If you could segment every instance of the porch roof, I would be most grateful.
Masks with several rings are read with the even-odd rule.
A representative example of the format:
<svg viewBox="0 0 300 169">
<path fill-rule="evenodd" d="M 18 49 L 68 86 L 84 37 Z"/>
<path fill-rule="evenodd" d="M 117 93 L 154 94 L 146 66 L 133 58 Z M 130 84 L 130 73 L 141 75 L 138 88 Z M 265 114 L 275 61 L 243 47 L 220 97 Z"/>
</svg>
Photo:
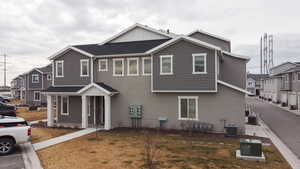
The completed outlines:
<svg viewBox="0 0 300 169">
<path fill-rule="evenodd" d="M 111 95 L 119 93 L 119 91 L 115 89 L 110 86 L 105 84 L 106 83 L 101 82 L 99 83 L 92 83 L 88 85 L 87 85 L 81 89 L 76 93 L 81 94 L 86 91 L 93 87 L 95 87 L 101 91 L 102 91 L 107 94 Z"/>
<path fill-rule="evenodd" d="M 52 86 L 48 88 L 43 92 L 51 93 L 52 92 L 76 92 L 83 88 L 85 86 L 70 86 L 58 87 L 54 87 Z"/>
</svg>

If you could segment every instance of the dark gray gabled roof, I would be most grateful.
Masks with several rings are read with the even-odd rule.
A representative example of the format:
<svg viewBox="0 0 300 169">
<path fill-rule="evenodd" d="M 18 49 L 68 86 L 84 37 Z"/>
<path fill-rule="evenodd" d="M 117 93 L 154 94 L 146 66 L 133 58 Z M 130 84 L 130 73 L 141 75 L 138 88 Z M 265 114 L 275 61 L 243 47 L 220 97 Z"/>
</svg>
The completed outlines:
<svg viewBox="0 0 300 169">
<path fill-rule="evenodd" d="M 255 80 L 255 81 L 259 81 L 259 80 L 264 78 L 268 78 L 270 76 L 267 74 L 249 74 L 251 73 L 247 74 L 247 78 L 251 78 Z"/>
<path fill-rule="evenodd" d="M 83 86 L 79 87 L 81 86 L 78 86 L 74 87 L 76 86 L 62 87 L 54 87 L 52 86 L 43 91 L 46 92 L 76 92 L 83 88 Z"/>
<path fill-rule="evenodd" d="M 52 71 L 52 65 L 50 64 L 48 65 L 40 68 L 36 68 L 39 70 L 44 73 L 51 73 Z"/>
<path fill-rule="evenodd" d="M 110 86 L 109 86 L 104 83 L 100 82 L 101 83 L 96 83 L 97 85 L 112 93 L 119 93 L 119 91 L 115 89 Z"/>
<path fill-rule="evenodd" d="M 108 43 L 101 45 L 97 44 L 79 45 L 72 46 L 89 53 L 95 55 L 109 55 L 124 54 L 143 53 L 157 46 L 158 46 L 167 41 L 171 39 L 159 39 L 157 40 L 150 40 L 140 41 L 122 42 L 112 43 Z"/>
</svg>

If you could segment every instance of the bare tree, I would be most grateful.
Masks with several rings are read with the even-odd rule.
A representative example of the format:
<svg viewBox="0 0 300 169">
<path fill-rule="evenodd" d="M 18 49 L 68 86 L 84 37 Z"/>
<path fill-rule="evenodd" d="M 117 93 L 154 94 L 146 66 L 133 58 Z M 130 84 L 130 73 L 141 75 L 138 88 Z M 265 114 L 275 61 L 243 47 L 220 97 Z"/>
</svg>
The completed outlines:
<svg viewBox="0 0 300 169">
<path fill-rule="evenodd" d="M 152 134 L 152 132 L 146 131 L 144 131 L 144 160 L 145 168 L 150 169 L 156 169 L 157 167 L 157 163 L 158 157 L 160 153 L 159 147 L 158 144 L 158 134 L 160 133 Z"/>
</svg>

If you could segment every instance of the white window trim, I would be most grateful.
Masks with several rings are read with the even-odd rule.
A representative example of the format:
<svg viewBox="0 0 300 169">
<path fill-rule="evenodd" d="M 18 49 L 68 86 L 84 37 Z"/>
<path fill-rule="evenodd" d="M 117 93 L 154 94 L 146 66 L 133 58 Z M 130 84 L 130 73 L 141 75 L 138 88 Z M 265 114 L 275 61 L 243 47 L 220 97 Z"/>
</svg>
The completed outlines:
<svg viewBox="0 0 300 169">
<path fill-rule="evenodd" d="M 122 58 L 118 58 L 120 59 L 113 59 L 113 76 L 119 77 L 124 76 L 124 59 Z M 118 61 L 122 61 L 122 74 L 115 74 L 115 62 Z"/>
<path fill-rule="evenodd" d="M 297 72 L 297 80 L 300 81 L 300 78 L 298 78 L 300 74 L 300 72 Z"/>
<path fill-rule="evenodd" d="M 47 74 L 47 80 L 51 80 L 51 74 Z"/>
<path fill-rule="evenodd" d="M 60 111 L 61 115 L 69 115 L 69 96 L 61 96 L 61 101 L 60 99 L 61 103 L 61 113 Z M 63 112 L 63 97 L 67 97 L 67 112 L 65 112 L 67 113 Z"/>
<path fill-rule="evenodd" d="M 173 75 L 173 55 L 161 55 L 160 58 L 160 75 Z M 171 72 L 167 73 L 162 72 L 162 59 L 164 58 L 171 58 Z"/>
<path fill-rule="evenodd" d="M 83 77 L 88 77 L 89 75 L 89 59 L 80 59 L 80 76 Z M 83 68 L 82 70 L 83 66 L 83 62 L 87 62 L 87 74 L 85 75 L 83 75 Z"/>
<path fill-rule="evenodd" d="M 138 76 L 139 74 L 139 58 L 127 58 L 127 75 L 130 76 Z M 131 74 L 130 71 L 130 61 L 134 61 L 133 60 L 137 62 L 137 73 L 135 74 Z"/>
<path fill-rule="evenodd" d="M 37 101 L 41 101 L 41 95 L 40 91 L 34 91 L 34 96 L 33 101 Z M 39 99 L 37 100 L 35 97 L 36 93 L 39 93 Z"/>
<path fill-rule="evenodd" d="M 98 61 L 99 71 L 108 71 L 108 59 L 99 59 Z M 101 69 L 101 64 L 99 63 L 104 62 L 105 62 L 106 67 L 105 65 L 106 68 L 105 69 Z"/>
<path fill-rule="evenodd" d="M 207 59 L 207 54 L 205 53 L 194 53 L 196 54 L 192 54 L 193 60 L 193 65 L 192 63 L 193 67 L 193 71 L 192 74 L 207 74 L 207 61 L 206 57 Z M 196 72 L 195 69 L 195 57 L 198 56 L 204 56 L 204 71 L 202 72 Z"/>
<path fill-rule="evenodd" d="M 143 57 L 142 60 L 142 75 L 147 76 L 153 75 L 152 74 L 152 57 Z M 151 73 L 145 73 L 145 61 L 143 61 L 147 59 L 150 59 L 150 67 Z"/>
<path fill-rule="evenodd" d="M 193 120 L 197 121 L 198 119 L 198 96 L 178 96 L 178 120 Z M 195 100 L 196 106 L 195 104 L 196 108 L 196 112 L 195 119 L 189 118 L 182 118 L 181 115 L 181 99 L 195 99 L 196 101 Z M 188 104 L 187 102 L 187 106 L 188 108 Z"/>
<path fill-rule="evenodd" d="M 55 64 L 55 68 L 56 72 L 55 73 L 56 77 L 64 77 L 64 61 L 62 60 L 58 60 L 60 61 L 56 61 Z M 62 65 L 62 75 L 58 75 L 58 66 L 57 66 L 60 62 Z"/>
<path fill-rule="evenodd" d="M 32 83 L 39 83 L 39 75 L 37 74 L 32 74 Z M 34 77 L 36 76 L 37 78 L 38 76 L 37 81 L 34 81 Z"/>
</svg>

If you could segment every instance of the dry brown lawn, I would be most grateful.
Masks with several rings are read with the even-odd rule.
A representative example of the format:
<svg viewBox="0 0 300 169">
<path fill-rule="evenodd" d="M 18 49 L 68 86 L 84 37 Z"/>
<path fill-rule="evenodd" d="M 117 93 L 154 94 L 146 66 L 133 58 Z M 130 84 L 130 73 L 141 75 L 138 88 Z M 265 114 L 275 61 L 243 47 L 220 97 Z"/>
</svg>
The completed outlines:
<svg viewBox="0 0 300 169">
<path fill-rule="evenodd" d="M 23 101 L 16 99 L 15 100 L 11 100 L 8 104 L 24 104 L 24 101 Z"/>
<path fill-rule="evenodd" d="M 35 143 L 50 139 L 56 137 L 67 134 L 73 132 L 78 130 L 72 129 L 66 129 L 50 128 L 32 128 L 32 143 Z"/>
<path fill-rule="evenodd" d="M 17 116 L 21 117 L 28 121 L 31 121 L 42 120 L 47 118 L 47 113 L 46 109 L 45 111 L 34 111 L 30 112 L 29 113 L 28 108 L 17 108 Z"/>
<path fill-rule="evenodd" d="M 127 169 L 144 168 L 144 152 L 145 134 L 139 131 L 129 130 L 115 130 L 107 132 L 98 132 L 98 140 L 95 136 L 95 133 L 85 136 L 38 151 L 39 156 L 45 169 L 93 169 L 97 168 L 106 169 Z M 239 160 L 235 159 L 235 150 L 239 148 L 239 139 L 203 137 L 192 137 L 170 134 L 160 134 L 150 133 L 152 138 L 158 142 L 159 152 L 157 158 L 157 168 L 184 169 L 271 169 L 291 169 L 291 168 L 274 146 L 264 146 L 263 149 L 267 159 L 266 163 Z"/>
</svg>

